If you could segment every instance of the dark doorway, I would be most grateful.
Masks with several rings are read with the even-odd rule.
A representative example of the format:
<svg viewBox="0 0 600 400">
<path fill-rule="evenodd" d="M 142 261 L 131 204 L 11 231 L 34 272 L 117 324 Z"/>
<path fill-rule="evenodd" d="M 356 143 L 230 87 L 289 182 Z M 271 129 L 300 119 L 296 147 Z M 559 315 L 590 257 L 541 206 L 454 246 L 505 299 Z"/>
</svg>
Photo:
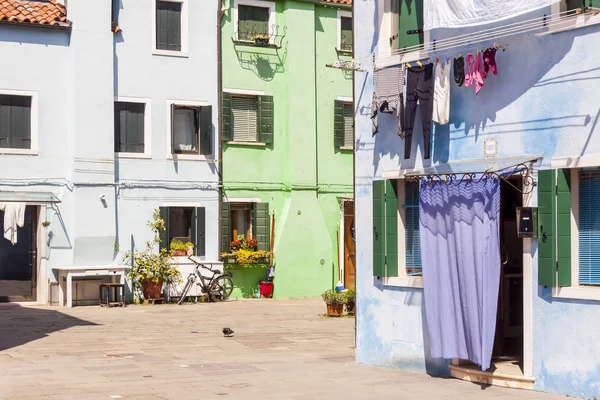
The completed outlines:
<svg viewBox="0 0 600 400">
<path fill-rule="evenodd" d="M 522 373 L 523 349 L 523 240 L 517 237 L 517 231 L 516 208 L 522 206 L 522 192 L 516 188 L 522 189 L 522 181 L 520 177 L 501 182 L 500 242 L 501 250 L 501 270 L 498 305 L 496 333 L 493 352 L 494 364 L 505 362 L 520 367 Z"/>
<path fill-rule="evenodd" d="M 27 206 L 25 211 L 24 222 L 24 226 L 17 229 L 17 241 L 14 245 L 2 235 L 0 235 L 0 302 L 27 301 L 35 301 L 37 289 L 36 281 L 37 275 L 37 206 Z M 4 228 L 4 211 L 0 212 L 0 226 Z"/>
</svg>

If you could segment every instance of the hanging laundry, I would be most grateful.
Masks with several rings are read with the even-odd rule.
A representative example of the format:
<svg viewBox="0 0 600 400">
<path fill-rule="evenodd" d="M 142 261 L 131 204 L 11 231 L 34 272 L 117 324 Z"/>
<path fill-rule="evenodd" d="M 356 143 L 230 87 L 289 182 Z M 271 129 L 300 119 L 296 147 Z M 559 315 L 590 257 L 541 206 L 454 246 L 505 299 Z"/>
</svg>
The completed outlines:
<svg viewBox="0 0 600 400">
<path fill-rule="evenodd" d="M 0 203 L 0 210 L 4 210 L 4 224 L 3 229 L 5 239 L 9 239 L 14 246 L 17 242 L 17 227 L 24 227 L 24 221 L 26 204 L 20 203 L 9 202 L 7 203 Z"/>
<path fill-rule="evenodd" d="M 497 66 L 495 58 L 497 49 L 493 47 L 492 48 L 488 48 L 483 52 L 484 72 L 484 78 L 487 78 L 488 73 L 491 69 L 492 75 L 497 75 Z"/>
<path fill-rule="evenodd" d="M 454 59 L 454 78 L 455 82 L 459 87 L 463 85 L 465 81 L 465 61 L 461 54 L 459 56 Z"/>
<path fill-rule="evenodd" d="M 467 54 L 465 62 L 465 66 L 464 83 L 466 87 L 470 87 L 473 83 L 474 58 L 475 57 L 471 54 Z"/>
<path fill-rule="evenodd" d="M 403 69 L 399 66 L 394 66 L 381 69 L 377 69 L 374 74 L 374 88 L 371 106 L 372 132 L 373 137 L 378 131 L 378 113 L 388 113 L 395 114 L 398 118 L 398 135 L 401 135 L 404 110 L 404 94 L 405 74 Z"/>
<path fill-rule="evenodd" d="M 449 61 L 444 64 L 436 66 L 434 88 L 433 111 L 433 115 L 432 120 L 441 125 L 449 124 L 450 98 L 450 63 Z"/>
<path fill-rule="evenodd" d="M 413 129 L 416 113 L 417 102 L 419 102 L 421 115 L 424 141 L 424 159 L 430 159 L 430 148 L 431 142 L 430 138 L 431 118 L 433 110 L 433 64 L 428 64 L 422 67 L 413 67 L 408 70 L 407 75 L 406 104 L 405 124 L 404 126 L 405 130 L 400 136 L 405 139 L 405 144 L 404 159 L 410 159 Z"/>
<path fill-rule="evenodd" d="M 476 96 L 484 85 L 484 69 L 483 54 L 478 51 L 475 57 L 473 73 L 473 80 L 475 83 L 475 90 Z"/>
</svg>

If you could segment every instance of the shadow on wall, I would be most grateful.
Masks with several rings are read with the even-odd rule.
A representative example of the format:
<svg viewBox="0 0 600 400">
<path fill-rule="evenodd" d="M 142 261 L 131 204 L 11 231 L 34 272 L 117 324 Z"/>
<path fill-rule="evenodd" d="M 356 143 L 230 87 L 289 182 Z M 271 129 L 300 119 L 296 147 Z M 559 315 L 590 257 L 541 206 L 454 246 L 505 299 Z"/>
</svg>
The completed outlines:
<svg viewBox="0 0 600 400">
<path fill-rule="evenodd" d="M 23 307 L 13 304 L 0 306 L 0 320 L 3 322 L 0 325 L 0 355 L 4 351 L 45 337 L 54 332 L 61 331 L 72 327 L 81 326 L 97 326 L 98 324 L 88 321 L 83 320 L 49 309 L 40 309 L 29 307 Z"/>
<path fill-rule="evenodd" d="M 0 26 L 0 34 L 3 42 L 10 42 L 22 44 L 24 43 L 41 45 L 46 46 L 70 46 L 71 31 L 66 30 L 62 30 L 43 27 L 35 27 L 29 26 L 25 27 L 19 26 L 16 23 L 11 25 L 4 25 Z"/>
</svg>

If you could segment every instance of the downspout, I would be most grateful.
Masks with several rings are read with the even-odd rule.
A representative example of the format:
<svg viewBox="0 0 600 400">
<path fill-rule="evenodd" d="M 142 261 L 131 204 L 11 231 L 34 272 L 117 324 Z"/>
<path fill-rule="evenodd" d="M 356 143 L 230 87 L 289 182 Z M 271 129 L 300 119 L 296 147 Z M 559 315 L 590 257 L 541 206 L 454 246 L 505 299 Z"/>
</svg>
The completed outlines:
<svg viewBox="0 0 600 400">
<path fill-rule="evenodd" d="M 225 13 L 222 7 L 222 0 L 217 0 L 217 22 L 216 26 L 217 30 L 217 88 L 218 94 L 217 98 L 218 122 L 217 124 L 218 136 L 217 144 L 218 148 L 218 159 L 217 168 L 219 193 L 218 210 L 218 239 L 217 243 L 218 249 L 217 255 L 221 253 L 222 227 L 222 214 L 223 190 L 223 158 L 222 135 L 222 50 L 222 19 Z"/>
<path fill-rule="evenodd" d="M 353 176 L 353 210 L 354 228 L 356 232 L 357 217 L 356 206 L 356 154 L 357 150 L 356 145 L 356 110 L 358 109 L 355 96 L 355 81 L 356 71 L 352 70 L 352 95 L 354 111 L 353 126 L 352 124 L 353 132 L 353 170 L 352 168 Z M 356 0 L 354 0 L 351 5 L 352 19 L 352 33 L 353 37 L 352 44 L 352 59 L 355 59 L 356 40 L 355 27 L 355 16 L 354 12 Z M 355 246 L 354 257 L 355 279 L 355 306 L 358 302 L 358 298 L 356 295 L 358 287 L 356 280 L 357 275 L 356 270 L 357 263 L 356 262 L 356 242 L 355 240 L 354 248 Z M 356 311 L 354 320 L 355 320 L 355 347 L 356 349 L 357 337 L 357 315 L 358 311 Z M 356 235 L 353 237 L 356 239 Z"/>
<path fill-rule="evenodd" d="M 315 51 L 314 54 L 314 68 L 313 70 L 315 75 L 314 80 L 315 100 L 314 104 L 315 114 L 315 186 L 317 189 L 315 194 L 318 199 L 319 177 L 319 155 L 318 151 L 319 147 L 318 140 L 319 140 L 318 129 L 318 115 L 319 117 L 318 108 L 318 87 L 317 52 L 317 33 L 316 29 L 313 29 L 313 42 Z M 313 6 L 313 16 L 314 18 L 313 23 L 315 23 L 317 16 L 317 6 L 315 3 Z"/>
</svg>

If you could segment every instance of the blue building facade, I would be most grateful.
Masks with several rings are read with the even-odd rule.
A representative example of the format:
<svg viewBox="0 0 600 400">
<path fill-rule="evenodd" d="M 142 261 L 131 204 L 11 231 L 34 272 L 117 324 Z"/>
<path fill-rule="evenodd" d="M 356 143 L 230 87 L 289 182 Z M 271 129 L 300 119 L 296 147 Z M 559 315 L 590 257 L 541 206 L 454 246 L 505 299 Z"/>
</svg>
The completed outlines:
<svg viewBox="0 0 600 400">
<path fill-rule="evenodd" d="M 600 268 L 593 243 L 599 235 L 593 206 L 600 190 L 594 172 L 600 165 L 600 138 L 597 123 L 600 113 L 600 101 L 596 93 L 600 88 L 600 56 L 592 44 L 600 37 L 596 8 L 567 12 L 574 5 L 563 2 L 491 25 L 424 31 L 421 41 L 403 36 L 403 27 L 418 28 L 407 19 L 405 1 L 400 1 L 402 12 L 389 0 L 354 3 L 356 56 L 368 72 L 355 72 L 355 172 L 357 267 L 357 359 L 359 363 L 398 368 L 507 386 L 588 398 L 600 397 L 600 346 L 597 340 L 600 327 Z M 419 225 L 411 217 L 412 188 L 405 176 L 431 166 L 481 163 L 487 156 L 509 165 L 511 160 L 531 160 L 528 174 L 536 186 L 527 189 L 523 181 L 513 181 L 523 193 L 503 187 L 502 201 L 507 210 L 522 206 L 538 207 L 540 222 L 547 221 L 550 239 L 557 239 L 550 249 L 543 245 L 543 226 L 536 238 L 516 239 L 516 217 L 504 217 L 502 222 L 508 251 L 506 262 L 514 268 L 501 276 L 497 340 L 503 341 L 499 350 L 494 348 L 493 368 L 484 374 L 461 360 L 431 358 L 421 277 L 420 252 L 428 251 L 417 242 Z M 380 115 L 378 133 L 372 136 L 371 103 L 374 88 L 373 69 L 418 60 L 433 63 L 482 50 L 497 43 L 503 49 L 496 52 L 498 75 L 489 75 L 478 96 L 472 87 L 458 87 L 451 76 L 449 125 L 432 124 L 431 159 L 424 159 L 420 106 L 417 111 L 410 159 L 404 159 L 404 142 L 397 134 L 397 121 L 393 115 Z M 392 262 L 380 257 L 374 247 L 374 188 L 382 181 L 397 186 L 397 251 Z M 420 54 L 395 55 L 399 40 L 412 40 L 408 45 L 438 41 L 468 34 L 474 39 L 463 39 L 463 46 L 443 52 L 421 50 Z M 506 26 L 532 25 L 532 21 L 540 21 L 533 29 L 507 34 Z M 477 33 L 489 29 L 485 36 Z"/>
</svg>

